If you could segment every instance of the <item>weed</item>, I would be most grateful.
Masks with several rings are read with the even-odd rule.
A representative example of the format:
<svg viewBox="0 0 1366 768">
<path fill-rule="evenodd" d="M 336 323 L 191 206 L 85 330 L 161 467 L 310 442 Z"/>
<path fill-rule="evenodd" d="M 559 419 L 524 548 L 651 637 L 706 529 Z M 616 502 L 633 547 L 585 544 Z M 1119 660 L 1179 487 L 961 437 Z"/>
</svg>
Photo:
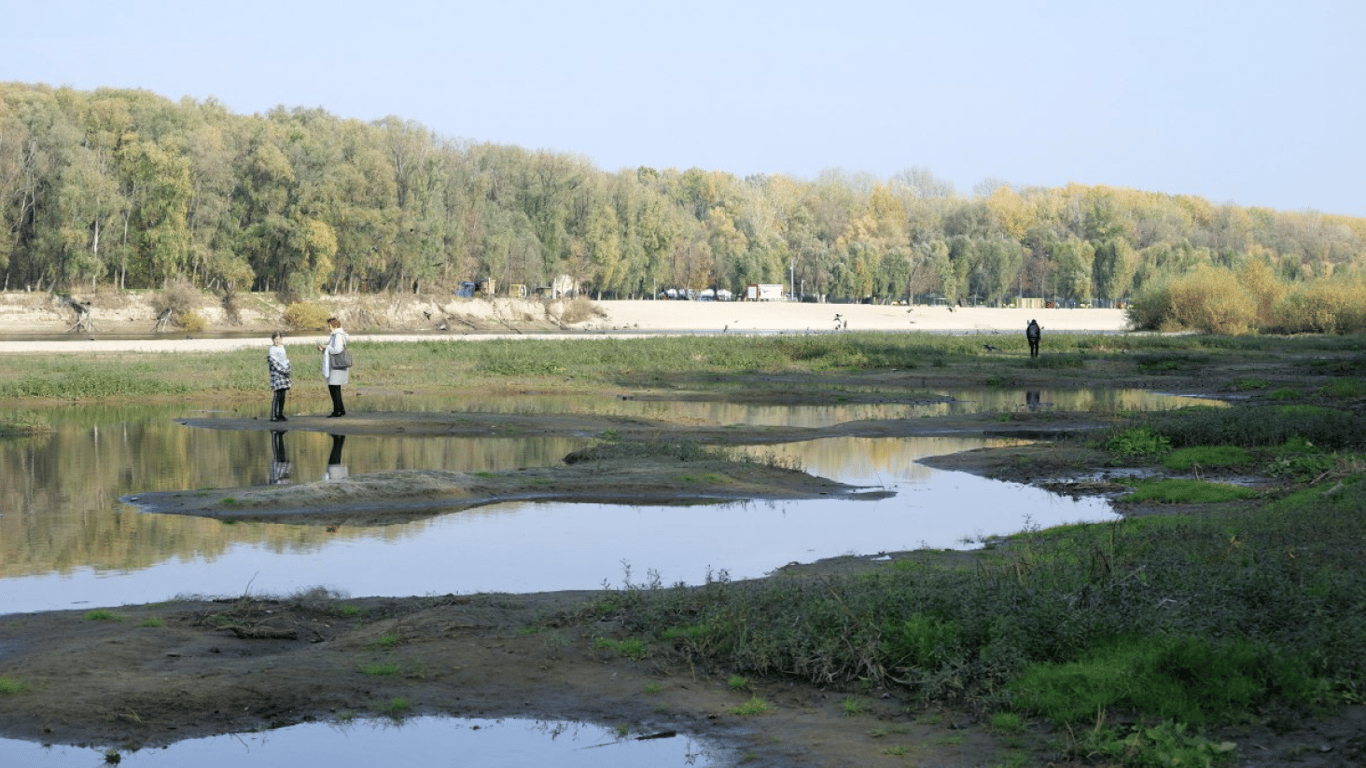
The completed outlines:
<svg viewBox="0 0 1366 768">
<path fill-rule="evenodd" d="M 10 695 L 23 693 L 29 690 L 29 686 L 25 683 L 19 680 L 9 677 L 0 676 L 0 694 L 6 694 Z"/>
<path fill-rule="evenodd" d="M 1301 394 L 1295 389 L 1286 387 L 1282 387 L 1272 391 L 1268 396 L 1269 399 L 1277 401 L 1283 401 L 1296 400 L 1301 398 Z"/>
<path fill-rule="evenodd" d="M 160 618 L 154 617 L 150 617 L 143 620 L 140 624 L 141 627 L 150 628 L 159 628 L 163 626 L 163 622 Z"/>
<path fill-rule="evenodd" d="M 125 620 L 125 617 L 112 610 L 106 609 L 97 609 L 89 611 L 85 615 L 85 619 L 91 621 L 109 621 L 120 622 Z"/>
<path fill-rule="evenodd" d="M 1356 378 L 1335 378 L 1321 390 L 1324 395 L 1331 398 L 1358 398 L 1366 396 L 1366 382 Z"/>
<path fill-rule="evenodd" d="M 595 647 L 616 652 L 621 655 L 636 660 L 644 659 L 648 654 L 648 647 L 642 640 L 631 638 L 623 640 L 615 640 L 607 638 L 596 638 Z"/>
<path fill-rule="evenodd" d="M 992 715 L 990 721 L 990 727 L 996 731 L 1007 734 L 1017 734 L 1022 733 L 1025 729 L 1025 721 L 1023 717 L 1016 713 L 1012 712 L 1000 712 Z"/>
<path fill-rule="evenodd" d="M 729 709 L 730 713 L 743 716 L 750 716 L 764 714 L 773 711 L 774 706 L 758 696 L 753 696 L 750 700 Z"/>
<path fill-rule="evenodd" d="M 845 716 L 850 717 L 856 716 L 864 713 L 866 709 L 864 702 L 857 697 L 847 696 L 841 701 L 841 707 Z"/>
<path fill-rule="evenodd" d="M 343 617 L 348 618 L 355 618 L 361 616 L 364 611 L 359 607 L 351 605 L 342 605 L 337 609 L 339 614 Z"/>
<path fill-rule="evenodd" d="M 401 668 L 399 664 L 391 662 L 384 662 L 364 665 L 359 670 L 364 674 L 370 676 L 391 676 L 400 674 Z"/>
<path fill-rule="evenodd" d="M 663 686 L 657 682 L 647 682 L 643 688 L 643 692 L 647 694 L 659 694 L 664 690 Z"/>
<path fill-rule="evenodd" d="M 369 647 L 373 649 L 391 649 L 399 645 L 403 642 L 399 636 L 391 634 L 384 633 L 369 643 Z"/>
<path fill-rule="evenodd" d="M 1242 391 L 1259 390 L 1267 388 L 1270 384 L 1267 380 L 1259 378 L 1246 378 L 1239 379 L 1232 383 L 1228 388 L 1234 391 Z"/>
<path fill-rule="evenodd" d="M 727 684 L 730 689 L 734 691 L 739 691 L 747 689 L 750 684 L 749 678 L 736 674 L 732 674 L 728 679 Z"/>
<path fill-rule="evenodd" d="M 381 713 L 393 719 L 400 719 L 413 709 L 414 705 L 409 699 L 402 697 L 396 697 L 382 705 L 380 709 Z"/>
<path fill-rule="evenodd" d="M 1140 426 L 1125 429 L 1110 437 L 1105 444 L 1106 450 L 1117 457 L 1126 459 L 1164 454 L 1170 449 L 1171 441 L 1148 426 Z"/>
<path fill-rule="evenodd" d="M 882 754 L 890 756 L 899 757 L 906 756 L 909 752 L 907 747 L 900 745 L 897 745 L 889 747 L 882 750 Z"/>
<path fill-rule="evenodd" d="M 630 733 L 629 725 L 624 723 L 618 724 L 614 727 L 616 734 L 619 739 L 623 739 Z"/>
</svg>

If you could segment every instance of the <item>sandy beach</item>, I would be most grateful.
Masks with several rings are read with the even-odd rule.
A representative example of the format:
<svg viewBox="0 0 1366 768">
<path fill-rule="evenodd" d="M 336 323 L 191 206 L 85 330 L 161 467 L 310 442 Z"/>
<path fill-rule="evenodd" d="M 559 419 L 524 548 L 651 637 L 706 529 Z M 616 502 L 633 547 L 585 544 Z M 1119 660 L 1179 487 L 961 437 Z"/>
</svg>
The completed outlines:
<svg viewBox="0 0 1366 768">
<path fill-rule="evenodd" d="M 1047 309 L 951 308 L 939 306 L 895 306 L 777 302 L 593 301 L 599 315 L 586 321 L 549 325 L 545 320 L 563 310 L 554 303 L 509 299 L 425 299 L 391 300 L 377 311 L 375 297 L 336 297 L 327 299 L 345 321 L 352 315 L 368 318 L 367 329 L 378 322 L 383 331 L 371 333 L 356 330 L 356 322 L 347 323 L 353 340 L 399 341 L 443 338 L 467 340 L 537 337 L 626 336 L 660 333 L 821 333 L 837 331 L 910 331 L 993 334 L 1022 333 L 1029 319 L 1037 319 L 1046 332 L 1119 332 L 1128 326 L 1123 309 Z M 281 308 L 256 300 L 259 310 L 242 312 L 236 322 L 228 322 L 210 308 L 203 311 L 209 323 L 203 335 L 174 330 L 151 335 L 155 314 L 144 302 L 130 301 L 97 310 L 95 333 L 67 333 L 75 315 L 65 305 L 22 294 L 0 295 L 0 354 L 29 352 L 214 351 L 262 345 L 279 322 Z M 326 336 L 323 332 L 288 332 L 287 344 L 313 344 Z M 440 318 L 454 318 L 460 322 L 439 323 Z"/>
</svg>

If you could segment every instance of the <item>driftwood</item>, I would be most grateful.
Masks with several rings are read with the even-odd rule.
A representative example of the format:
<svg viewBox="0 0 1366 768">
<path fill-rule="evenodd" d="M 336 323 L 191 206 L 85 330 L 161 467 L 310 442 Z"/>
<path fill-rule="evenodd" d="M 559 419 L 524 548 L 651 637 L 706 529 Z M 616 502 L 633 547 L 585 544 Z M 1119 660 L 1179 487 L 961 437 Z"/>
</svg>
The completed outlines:
<svg viewBox="0 0 1366 768">
<path fill-rule="evenodd" d="M 93 321 L 93 310 L 90 301 L 80 302 L 67 297 L 66 302 L 76 313 L 76 321 L 66 332 L 95 333 L 96 329 Z"/>
</svg>

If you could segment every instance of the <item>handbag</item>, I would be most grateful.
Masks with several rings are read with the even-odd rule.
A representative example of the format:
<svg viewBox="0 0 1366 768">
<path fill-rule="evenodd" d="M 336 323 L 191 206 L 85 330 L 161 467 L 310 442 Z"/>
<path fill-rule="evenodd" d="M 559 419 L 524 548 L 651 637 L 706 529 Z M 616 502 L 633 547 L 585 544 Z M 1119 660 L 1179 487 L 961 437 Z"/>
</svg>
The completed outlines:
<svg viewBox="0 0 1366 768">
<path fill-rule="evenodd" d="M 330 353 L 330 359 L 329 363 L 330 369 L 335 369 L 339 370 L 348 369 L 353 366 L 353 358 L 348 344 L 341 352 L 335 353 Z"/>
</svg>

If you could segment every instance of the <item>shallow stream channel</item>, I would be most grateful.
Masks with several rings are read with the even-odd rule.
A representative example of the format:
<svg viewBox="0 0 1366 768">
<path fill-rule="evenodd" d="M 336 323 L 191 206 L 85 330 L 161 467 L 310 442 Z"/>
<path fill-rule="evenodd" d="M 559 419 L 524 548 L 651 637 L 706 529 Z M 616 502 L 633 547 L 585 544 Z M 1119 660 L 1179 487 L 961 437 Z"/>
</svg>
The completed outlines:
<svg viewBox="0 0 1366 768">
<path fill-rule="evenodd" d="M 648 506 L 517 502 L 491 505 L 374 529 L 249 523 L 139 512 L 118 499 L 143 492 L 250 487 L 404 469 L 486 472 L 560 465 L 564 456 L 597 438 L 337 436 L 306 431 L 202 429 L 179 424 L 178 419 L 214 417 L 212 405 L 75 405 L 48 412 L 55 431 L 39 437 L 0 440 L 0 614 L 93 608 L 162 601 L 178 596 L 287 595 L 320 586 L 351 597 L 574 590 L 644 582 L 700 584 L 723 571 L 731 580 L 758 577 L 789 563 L 921 548 L 974 548 L 986 538 L 1031 528 L 1117 517 L 1104 499 L 1074 499 L 1027 486 L 928 468 L 919 459 L 993 445 L 981 436 L 909 438 L 831 438 L 743 449 L 761 456 L 775 456 L 816 476 L 894 492 L 881 500 L 758 501 L 684 506 Z M 698 766 L 727 764 L 729 759 L 684 735 L 657 739 L 620 738 L 608 724 L 411 718 L 403 723 L 312 724 L 274 731 L 197 740 L 122 755 L 122 765 L 229 765 L 295 765 L 324 758 L 336 768 L 379 764 L 379 759 L 405 764 Z M 1139 391 L 1083 390 L 1031 392 L 993 389 L 945 393 L 954 401 L 931 405 L 764 406 L 529 395 L 466 403 L 415 397 L 354 397 L 347 404 L 356 411 L 546 413 L 586 413 L 683 419 L 696 423 L 821 427 L 849 421 L 1050 408 L 1070 411 L 1159 410 L 1200 401 Z M 100 762 L 103 751 L 0 740 L 0 765 L 87 766 Z M 488 759 L 464 760 L 486 748 Z"/>
</svg>

